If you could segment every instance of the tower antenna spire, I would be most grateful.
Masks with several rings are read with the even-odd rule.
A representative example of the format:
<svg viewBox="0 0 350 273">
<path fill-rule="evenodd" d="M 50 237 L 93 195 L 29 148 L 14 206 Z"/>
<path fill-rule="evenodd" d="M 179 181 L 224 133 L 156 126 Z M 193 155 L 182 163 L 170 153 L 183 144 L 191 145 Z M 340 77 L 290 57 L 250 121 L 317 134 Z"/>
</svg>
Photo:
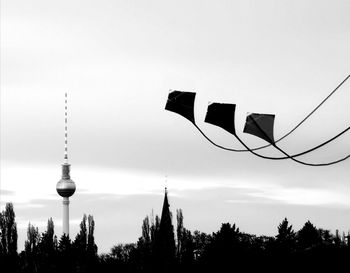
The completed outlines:
<svg viewBox="0 0 350 273">
<path fill-rule="evenodd" d="M 70 166 L 71 166 L 68 162 L 68 160 L 67 135 L 68 137 L 67 128 L 67 92 L 65 94 L 65 139 L 64 158 L 64 162 L 62 165 L 62 176 L 56 185 L 56 189 L 58 194 L 63 198 L 63 234 L 69 235 L 69 197 L 73 195 L 76 189 L 76 185 L 70 176 Z"/>
<path fill-rule="evenodd" d="M 65 92 L 65 131 L 64 144 L 64 163 L 68 163 L 68 123 L 67 119 L 68 117 L 68 113 L 67 92 Z"/>
</svg>

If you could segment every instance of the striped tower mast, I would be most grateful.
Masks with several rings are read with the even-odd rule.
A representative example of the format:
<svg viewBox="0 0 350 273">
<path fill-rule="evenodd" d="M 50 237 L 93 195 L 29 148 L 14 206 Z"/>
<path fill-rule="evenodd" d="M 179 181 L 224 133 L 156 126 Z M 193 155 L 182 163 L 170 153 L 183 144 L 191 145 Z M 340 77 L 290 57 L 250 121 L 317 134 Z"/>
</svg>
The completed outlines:
<svg viewBox="0 0 350 273">
<path fill-rule="evenodd" d="M 63 197 L 63 234 L 69 237 L 69 197 L 73 195 L 76 189 L 75 183 L 70 177 L 70 166 L 71 166 L 68 162 L 68 130 L 67 121 L 68 117 L 67 115 L 68 111 L 67 102 L 67 93 L 65 93 L 65 119 L 64 142 L 64 162 L 62 165 L 62 176 L 61 180 L 57 183 L 56 188 L 58 194 Z"/>
</svg>

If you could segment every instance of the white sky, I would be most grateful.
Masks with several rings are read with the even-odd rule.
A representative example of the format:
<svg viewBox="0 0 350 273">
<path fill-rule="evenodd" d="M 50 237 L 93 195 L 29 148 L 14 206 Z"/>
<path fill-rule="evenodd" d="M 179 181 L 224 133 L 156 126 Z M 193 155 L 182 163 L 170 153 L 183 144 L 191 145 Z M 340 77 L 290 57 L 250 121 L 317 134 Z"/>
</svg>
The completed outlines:
<svg viewBox="0 0 350 273">
<path fill-rule="evenodd" d="M 73 179 L 77 186 L 77 192 L 71 199 L 71 232 L 74 239 L 82 213 L 93 214 L 96 221 L 96 238 L 100 252 L 105 252 L 118 242 L 135 242 L 140 235 L 142 219 L 153 210 L 160 214 L 164 185 L 168 186 L 172 210 L 183 208 L 186 227 L 207 232 L 216 231 L 222 222 L 235 222 L 244 231 L 256 234 L 275 235 L 279 222 L 286 216 L 298 230 L 308 219 L 320 227 L 348 231 L 350 227 L 350 210 L 349 161 L 330 167 L 316 168 L 302 166 L 290 161 L 271 162 L 245 154 L 230 153 L 217 149 L 204 140 L 187 120 L 164 110 L 169 88 L 197 92 L 195 111 L 197 123 L 216 141 L 226 146 L 240 147 L 229 134 L 203 122 L 208 101 L 237 103 L 236 128 L 243 139 L 253 146 L 265 143 L 252 136 L 241 133 L 247 112 L 276 113 L 275 130 L 276 139 L 295 125 L 350 73 L 350 1 L 159 1 L 34 1 L 2 0 L 1 7 L 1 209 L 8 200 L 14 203 L 19 229 L 19 249 L 23 248 L 28 221 L 37 225 L 44 231 L 47 219 L 53 216 L 57 235 L 61 233 L 61 200 L 54 189 L 60 177 L 60 165 L 63 159 L 63 124 L 64 92 L 69 91 L 69 153 Z M 293 135 L 280 144 L 290 154 L 315 146 L 349 126 L 350 82 L 347 82 L 325 106 Z M 302 159 L 311 162 L 325 162 L 350 154 L 349 136 L 348 132 L 334 143 Z M 269 148 L 264 154 L 279 155 Z"/>
</svg>

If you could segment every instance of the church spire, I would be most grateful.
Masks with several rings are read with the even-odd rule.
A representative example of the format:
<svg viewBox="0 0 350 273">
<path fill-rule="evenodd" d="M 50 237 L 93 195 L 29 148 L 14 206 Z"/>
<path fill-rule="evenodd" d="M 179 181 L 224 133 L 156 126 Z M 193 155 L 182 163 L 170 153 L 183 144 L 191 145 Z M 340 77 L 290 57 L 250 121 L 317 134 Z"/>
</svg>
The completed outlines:
<svg viewBox="0 0 350 273">
<path fill-rule="evenodd" d="M 168 191 L 165 187 L 165 192 L 160 224 L 158 234 L 156 238 L 155 247 L 155 254 L 159 262 L 159 266 L 160 272 L 170 272 L 174 266 L 175 260 L 175 248 L 174 229 L 172 223 L 172 216 L 170 211 L 170 207 L 168 199 Z"/>
<path fill-rule="evenodd" d="M 161 221 L 160 225 L 162 225 L 162 221 L 164 226 L 164 222 L 170 222 L 171 225 L 171 216 L 170 207 L 168 199 L 168 191 L 166 186 L 165 188 L 165 192 L 162 211 L 161 217 Z"/>
</svg>

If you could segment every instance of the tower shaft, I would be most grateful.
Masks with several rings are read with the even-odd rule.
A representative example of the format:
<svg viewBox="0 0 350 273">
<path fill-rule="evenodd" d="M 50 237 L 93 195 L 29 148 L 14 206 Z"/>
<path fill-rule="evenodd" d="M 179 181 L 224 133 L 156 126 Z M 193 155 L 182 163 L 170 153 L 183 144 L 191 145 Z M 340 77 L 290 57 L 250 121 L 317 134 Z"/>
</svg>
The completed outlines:
<svg viewBox="0 0 350 273">
<path fill-rule="evenodd" d="M 69 206 L 70 200 L 69 202 L 69 197 L 63 197 L 63 234 L 66 234 L 64 235 L 69 236 Z"/>
</svg>

